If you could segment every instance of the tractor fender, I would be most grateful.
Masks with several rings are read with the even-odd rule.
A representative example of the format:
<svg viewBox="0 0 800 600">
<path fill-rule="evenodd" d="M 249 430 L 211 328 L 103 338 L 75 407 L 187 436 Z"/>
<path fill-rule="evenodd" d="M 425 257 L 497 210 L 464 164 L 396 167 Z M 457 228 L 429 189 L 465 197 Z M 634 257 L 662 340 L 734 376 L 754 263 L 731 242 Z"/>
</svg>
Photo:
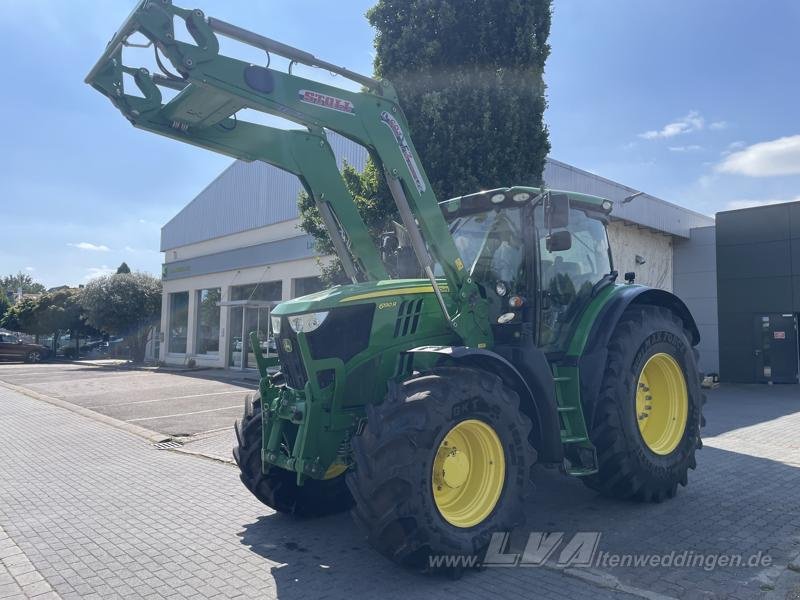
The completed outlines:
<svg viewBox="0 0 800 600">
<path fill-rule="evenodd" d="M 460 365 L 487 370 L 499 376 L 505 384 L 512 388 L 520 397 L 520 409 L 532 420 L 532 427 L 530 441 L 537 451 L 539 463 L 549 463 L 560 464 L 563 460 L 563 448 L 560 437 L 560 424 L 555 396 L 555 387 L 551 370 L 544 354 L 537 348 L 533 347 L 534 353 L 526 357 L 525 365 L 526 377 L 510 362 L 498 353 L 489 350 L 460 346 L 425 346 L 407 350 L 412 354 L 437 354 Z"/>
<path fill-rule="evenodd" d="M 591 328 L 582 353 L 578 360 L 580 379 L 581 398 L 587 420 L 587 426 L 591 429 L 596 401 L 600 388 L 607 360 L 607 347 L 619 321 L 626 309 L 633 305 L 647 305 L 664 307 L 674 312 L 683 322 L 690 335 L 690 342 L 694 346 L 700 342 L 700 334 L 694 318 L 685 303 L 677 296 L 667 291 L 636 285 L 620 286 L 619 291 L 612 295 L 601 310 Z"/>
</svg>

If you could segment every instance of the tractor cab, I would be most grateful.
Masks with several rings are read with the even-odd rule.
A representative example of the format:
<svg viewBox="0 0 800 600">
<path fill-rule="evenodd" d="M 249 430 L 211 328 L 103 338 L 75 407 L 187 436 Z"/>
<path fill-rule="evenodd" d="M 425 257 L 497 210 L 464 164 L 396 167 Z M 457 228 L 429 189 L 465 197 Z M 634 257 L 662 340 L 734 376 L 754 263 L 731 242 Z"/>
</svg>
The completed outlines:
<svg viewBox="0 0 800 600">
<path fill-rule="evenodd" d="M 602 198 L 573 193 L 541 190 L 537 188 L 506 188 L 482 192 L 446 201 L 440 205 L 457 248 L 471 277 L 480 287 L 486 298 L 494 336 L 498 343 L 513 343 L 522 339 L 525 332 L 531 331 L 536 345 L 549 352 L 562 350 L 572 324 L 598 291 L 616 280 L 606 229 L 611 202 Z"/>
</svg>

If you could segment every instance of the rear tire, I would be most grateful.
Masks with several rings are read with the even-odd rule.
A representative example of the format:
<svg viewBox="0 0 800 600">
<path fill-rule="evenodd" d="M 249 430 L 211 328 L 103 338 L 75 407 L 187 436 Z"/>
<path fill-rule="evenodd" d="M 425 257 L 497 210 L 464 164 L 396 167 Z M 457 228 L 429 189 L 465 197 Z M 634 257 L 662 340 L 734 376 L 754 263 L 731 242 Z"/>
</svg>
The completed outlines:
<svg viewBox="0 0 800 600">
<path fill-rule="evenodd" d="M 696 468 L 695 450 L 701 447 L 700 430 L 705 399 L 701 390 L 695 352 L 682 322 L 674 313 L 664 308 L 652 306 L 631 306 L 622 316 L 611 338 L 605 372 L 590 428 L 590 437 L 598 452 L 599 473 L 582 479 L 587 486 L 607 496 L 623 499 L 659 502 L 676 494 L 678 484 L 686 486 L 688 482 L 688 470 Z M 660 421 L 648 422 L 659 409 L 668 411 Z M 660 385 L 645 383 L 647 374 Z"/>
<path fill-rule="evenodd" d="M 301 487 L 296 484 L 296 473 L 275 467 L 269 467 L 266 473 L 262 473 L 262 414 L 260 398 L 257 394 L 246 399 L 243 417 L 234 425 L 238 444 L 233 450 L 233 456 L 240 469 L 240 479 L 257 499 L 276 511 L 302 517 L 318 517 L 347 511 L 353 504 L 352 498 L 346 486 L 344 474 L 327 480 L 307 479 Z"/>
<path fill-rule="evenodd" d="M 42 361 L 42 356 L 41 352 L 35 350 L 30 352 L 26 355 L 25 360 L 28 363 L 34 364 Z"/>
<path fill-rule="evenodd" d="M 519 397 L 494 374 L 471 368 L 441 367 L 391 387 L 383 404 L 367 406 L 367 424 L 362 434 L 352 439 L 355 467 L 346 477 L 356 503 L 351 514 L 364 531 L 371 545 L 388 558 L 404 566 L 433 570 L 427 557 L 438 555 L 482 556 L 494 531 L 509 531 L 522 522 L 525 499 L 530 487 L 530 470 L 536 459 L 536 452 L 527 442 L 532 423 L 519 409 Z"/>
</svg>

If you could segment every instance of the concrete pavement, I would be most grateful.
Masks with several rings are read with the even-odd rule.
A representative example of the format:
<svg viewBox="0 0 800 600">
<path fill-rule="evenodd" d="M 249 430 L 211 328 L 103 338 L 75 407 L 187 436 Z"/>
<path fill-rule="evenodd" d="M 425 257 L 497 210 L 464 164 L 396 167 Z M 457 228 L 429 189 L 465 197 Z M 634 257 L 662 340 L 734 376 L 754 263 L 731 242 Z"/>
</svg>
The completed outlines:
<svg viewBox="0 0 800 600">
<path fill-rule="evenodd" d="M 507 552 L 521 552 L 530 531 L 563 532 L 565 541 L 579 532 L 600 532 L 599 555 L 644 557 L 686 553 L 716 561 L 720 556 L 769 559 L 769 564 L 729 566 L 653 567 L 597 562 L 590 567 L 559 570 L 552 559 L 548 568 L 489 569 L 456 582 L 433 580 L 404 572 L 375 555 L 362 541 L 347 515 L 312 521 L 296 521 L 277 514 L 255 501 L 239 482 L 235 467 L 156 449 L 142 439 L 0 387 L 0 554 L 23 555 L 34 570 L 22 572 L 16 563 L 0 570 L 0 598 L 26 593 L 13 574 L 25 575 L 24 586 L 44 581 L 64 597 L 117 594 L 124 597 L 252 597 L 417 597 L 472 596 L 567 598 L 643 597 L 648 598 L 790 598 L 800 594 L 800 389 L 796 386 L 725 386 L 710 393 L 706 411 L 705 448 L 698 452 L 698 470 L 690 473 L 690 487 L 680 489 L 677 498 L 657 506 L 604 500 L 575 480 L 540 468 L 535 475 L 537 490 L 528 509 L 526 525 L 513 533 Z M 106 397 L 123 397 L 134 403 L 139 394 L 156 394 L 155 385 L 164 385 L 167 404 L 175 393 L 213 394 L 225 402 L 219 382 L 205 380 L 189 393 L 179 391 L 200 381 L 162 372 L 159 381 L 97 369 L 83 374 L 69 396 L 92 407 L 108 403 Z M 185 440 L 183 450 L 228 461 L 233 440 L 229 425 L 240 409 L 231 409 L 230 421 L 220 430 L 203 431 Z M 16 373 L 17 380 L 39 389 L 60 390 L 66 376 L 35 365 Z M 243 386 L 230 396 L 249 391 Z"/>
<path fill-rule="evenodd" d="M 153 448 L 144 440 L 76 414 L 0 387 L 0 457 L 0 525 L 40 576 L 62 598 L 252 598 L 269 599 L 440 598 L 535 597 L 568 600 L 628 597 L 549 569 L 492 569 L 453 581 L 410 574 L 377 555 L 366 546 L 347 515 L 302 521 L 276 514 L 256 501 L 239 482 L 236 470 L 228 465 Z M 15 589 L 8 588 L 8 597 L 19 597 Z"/>
</svg>

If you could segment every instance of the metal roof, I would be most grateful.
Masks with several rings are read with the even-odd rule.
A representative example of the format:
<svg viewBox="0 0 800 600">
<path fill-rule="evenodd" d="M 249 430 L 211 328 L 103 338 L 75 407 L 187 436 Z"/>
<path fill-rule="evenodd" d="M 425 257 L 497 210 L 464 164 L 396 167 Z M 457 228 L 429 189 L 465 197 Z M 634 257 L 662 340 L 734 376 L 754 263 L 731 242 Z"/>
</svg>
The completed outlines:
<svg viewBox="0 0 800 600">
<path fill-rule="evenodd" d="M 161 252 L 183 246 L 272 224 L 298 217 L 297 198 L 302 186 L 295 176 L 261 162 L 248 163 L 236 160 L 161 229 Z M 713 218 L 670 203 L 646 193 L 628 204 L 621 204 L 621 200 L 637 190 L 548 157 L 543 178 L 549 187 L 600 196 L 615 201 L 612 217 L 688 239 L 690 229 L 714 224 Z M 365 165 L 368 155 L 365 148 L 329 130 L 328 136 L 340 167 L 346 162 L 360 169 Z"/>
<path fill-rule="evenodd" d="M 671 203 L 646 193 L 627 204 L 620 203 L 624 198 L 640 191 L 548 157 L 544 172 L 544 179 L 548 187 L 578 192 L 603 197 L 615 202 L 611 217 L 680 237 L 688 238 L 690 229 L 714 225 L 714 218 Z"/>
<path fill-rule="evenodd" d="M 296 176 L 260 161 L 248 162 L 236 160 L 161 229 L 161 252 L 179 247 L 277 223 L 298 217 L 297 199 L 302 187 Z M 369 155 L 365 148 L 333 132 L 327 131 L 328 138 L 340 168 L 345 162 L 362 170 Z"/>
</svg>

